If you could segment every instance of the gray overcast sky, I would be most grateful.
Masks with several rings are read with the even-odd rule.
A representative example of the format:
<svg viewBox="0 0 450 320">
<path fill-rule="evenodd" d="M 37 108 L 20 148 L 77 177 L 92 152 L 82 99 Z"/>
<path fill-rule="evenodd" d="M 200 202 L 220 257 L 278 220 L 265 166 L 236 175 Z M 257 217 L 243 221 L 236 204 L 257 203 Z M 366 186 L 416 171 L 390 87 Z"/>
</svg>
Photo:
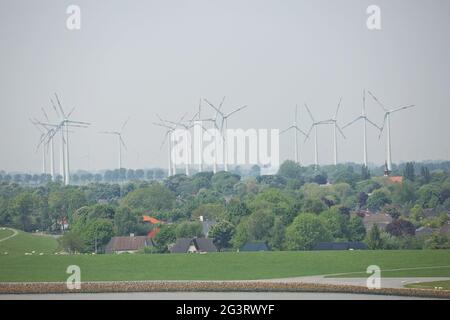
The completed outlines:
<svg viewBox="0 0 450 320">
<path fill-rule="evenodd" d="M 292 123 L 294 104 L 309 103 L 317 119 L 332 117 L 340 95 L 344 98 L 339 120 L 342 125 L 359 115 L 363 88 L 371 89 L 386 105 L 417 104 L 417 108 L 392 116 L 393 161 L 450 159 L 450 104 L 450 35 L 450 1 L 313 0 L 303 1 L 219 0 L 91 1 L 46 1 L 0 0 L 0 170 L 40 171 L 42 156 L 34 151 L 40 135 L 27 119 L 34 116 L 41 117 L 40 107 L 46 107 L 51 116 L 49 99 L 54 91 L 58 92 L 66 109 L 77 106 L 72 118 L 94 124 L 89 130 L 76 130 L 71 137 L 71 170 L 116 168 L 116 142 L 112 137 L 99 135 L 96 131 L 118 129 L 127 117 L 132 117 L 123 135 L 129 147 L 124 156 L 124 166 L 134 168 L 166 165 L 166 149 L 159 150 L 164 130 L 152 125 L 156 113 L 175 120 L 185 112 L 194 113 L 200 96 L 218 102 L 226 94 L 225 110 L 247 103 L 249 108 L 230 121 L 229 126 L 239 128 L 284 128 Z M 362 162 L 361 124 L 347 130 L 347 141 L 340 140 L 340 157 L 342 161 Z M 385 159 L 385 139 L 378 140 L 376 131 L 369 129 L 369 161 L 381 164 Z M 332 163 L 331 127 L 320 129 L 320 163 Z M 369 31 L 366 26 L 366 9 L 371 3 L 381 7 L 382 31 Z M 69 31 L 66 27 L 66 9 L 71 3 L 81 7 L 81 31 Z M 281 137 L 281 159 L 292 158 L 292 134 Z M 369 117 L 381 124 L 382 112 L 369 98 L 367 108 Z M 313 163 L 313 144 L 311 139 L 301 146 L 305 163 Z M 302 126 L 306 131 L 311 123 L 302 108 Z"/>
</svg>

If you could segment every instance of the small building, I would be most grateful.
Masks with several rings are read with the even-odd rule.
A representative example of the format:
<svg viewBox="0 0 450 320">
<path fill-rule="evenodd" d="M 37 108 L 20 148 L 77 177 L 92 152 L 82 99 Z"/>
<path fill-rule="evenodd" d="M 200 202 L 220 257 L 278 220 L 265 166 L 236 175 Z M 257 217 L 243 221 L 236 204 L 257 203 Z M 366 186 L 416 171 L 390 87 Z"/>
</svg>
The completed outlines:
<svg viewBox="0 0 450 320">
<path fill-rule="evenodd" d="M 369 213 L 364 215 L 363 219 L 363 223 L 367 232 L 369 232 L 375 224 L 380 230 L 384 230 L 388 224 L 390 224 L 393 220 L 393 219 L 390 215 L 383 213 Z"/>
<path fill-rule="evenodd" d="M 367 246 L 362 242 L 319 242 L 321 243 L 317 243 L 313 250 L 366 250 Z"/>
<path fill-rule="evenodd" d="M 199 253 L 216 252 L 218 251 L 211 238 L 179 238 L 173 246 L 169 249 L 171 253 Z"/>
<path fill-rule="evenodd" d="M 105 253 L 115 253 L 119 254 L 124 253 L 134 253 L 141 249 L 145 247 L 151 247 L 154 245 L 152 240 L 146 236 L 135 236 L 132 234 L 128 236 L 113 237 L 105 247 Z"/>
<path fill-rule="evenodd" d="M 259 251 L 268 251 L 270 250 L 268 245 L 264 242 L 260 241 L 254 241 L 252 242 L 250 241 L 246 243 L 239 249 L 240 252 Z"/>
</svg>

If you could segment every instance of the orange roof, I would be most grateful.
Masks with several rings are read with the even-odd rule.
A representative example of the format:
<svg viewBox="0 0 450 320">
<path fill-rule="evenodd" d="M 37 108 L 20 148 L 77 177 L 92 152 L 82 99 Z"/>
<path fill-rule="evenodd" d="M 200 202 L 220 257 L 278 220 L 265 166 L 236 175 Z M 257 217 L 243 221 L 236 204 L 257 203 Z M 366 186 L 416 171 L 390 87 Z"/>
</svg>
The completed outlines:
<svg viewBox="0 0 450 320">
<path fill-rule="evenodd" d="M 402 183 L 403 181 L 403 176 L 390 176 L 389 179 L 391 182 L 396 183 Z"/>
<path fill-rule="evenodd" d="M 155 228 L 153 229 L 149 232 L 147 236 L 148 238 L 152 238 L 153 239 L 160 230 L 160 228 Z"/>
<path fill-rule="evenodd" d="M 151 224 L 155 224 L 162 223 L 162 222 L 155 218 L 145 215 L 143 217 L 143 221 L 146 222 L 150 222 Z"/>
</svg>

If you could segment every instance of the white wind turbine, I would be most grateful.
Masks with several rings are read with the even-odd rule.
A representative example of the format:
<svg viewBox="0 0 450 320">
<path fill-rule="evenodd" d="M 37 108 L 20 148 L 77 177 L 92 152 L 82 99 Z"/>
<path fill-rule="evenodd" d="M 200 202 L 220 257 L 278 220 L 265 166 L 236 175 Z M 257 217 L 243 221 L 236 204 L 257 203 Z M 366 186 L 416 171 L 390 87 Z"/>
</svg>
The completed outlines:
<svg viewBox="0 0 450 320">
<path fill-rule="evenodd" d="M 410 105 L 397 107 L 393 109 L 389 109 L 384 106 L 369 90 L 368 92 L 371 96 L 377 103 L 382 109 L 384 112 L 384 117 L 383 124 L 381 128 L 379 137 L 381 137 L 382 132 L 384 128 L 385 127 L 386 127 L 387 143 L 386 147 L 387 149 L 387 168 L 389 172 L 392 170 L 391 144 L 391 142 L 390 118 L 391 114 L 399 111 L 414 107 L 414 105 Z"/>
<path fill-rule="evenodd" d="M 210 102 L 206 99 L 204 99 L 205 101 L 209 105 L 216 110 L 216 120 L 217 118 L 217 114 L 221 115 L 221 120 L 219 130 L 223 140 L 223 145 L 224 167 L 224 171 L 227 172 L 228 170 L 228 151 L 226 132 L 227 130 L 228 118 L 234 114 L 246 108 L 248 106 L 247 105 L 237 108 L 231 112 L 230 112 L 226 114 L 221 111 L 221 107 L 223 103 L 223 99 L 221 105 L 218 107 L 215 106 Z"/>
<path fill-rule="evenodd" d="M 309 130 L 305 139 L 305 142 L 309 137 L 312 130 L 313 128 L 314 130 L 314 159 L 315 169 L 317 170 L 319 165 L 318 152 L 318 126 L 321 125 L 326 124 L 322 122 L 324 121 L 316 121 L 313 116 L 309 108 L 305 102 L 305 107 L 312 121 L 312 124 Z"/>
<path fill-rule="evenodd" d="M 123 139 L 122 135 L 123 131 L 127 124 L 129 120 L 129 117 L 122 125 L 120 131 L 102 131 L 98 133 L 103 134 L 112 135 L 117 137 L 118 149 L 118 169 L 122 169 L 122 147 L 124 147 L 127 151 L 127 147 Z"/>
<path fill-rule="evenodd" d="M 333 125 L 333 133 L 334 153 L 334 165 L 337 165 L 338 161 L 338 153 L 337 138 L 337 134 L 338 130 L 339 132 L 345 140 L 345 136 L 340 127 L 337 123 L 337 119 L 338 113 L 340 109 L 342 98 L 340 98 L 334 117 L 320 122 L 317 124 L 329 124 Z"/>
<path fill-rule="evenodd" d="M 65 185 L 70 185 L 70 164 L 69 149 L 69 127 L 80 127 L 85 128 L 91 124 L 89 123 L 69 120 L 71 115 L 75 109 L 74 107 L 67 115 L 65 112 L 60 102 L 58 95 L 55 92 L 55 97 L 58 105 L 58 109 L 52 99 L 51 100 L 52 105 L 56 113 L 61 119 L 61 121 L 56 131 L 61 131 L 61 146 L 62 144 L 61 152 L 61 167 Z"/>
<path fill-rule="evenodd" d="M 307 137 L 307 135 L 304 131 L 299 128 L 297 120 L 298 120 L 298 107 L 296 104 L 295 109 L 295 116 L 293 125 L 292 125 L 286 129 L 280 132 L 280 134 L 282 134 L 292 129 L 294 129 L 294 138 L 295 158 L 295 162 L 299 164 L 301 163 L 301 160 L 300 149 L 298 145 L 298 133 L 300 133 Z"/>
<path fill-rule="evenodd" d="M 164 145 L 166 140 L 168 140 L 168 177 L 176 174 L 176 164 L 174 160 L 173 162 L 172 155 L 173 144 L 172 137 L 173 133 L 184 119 L 186 115 L 185 113 L 178 122 L 174 122 L 162 119 L 157 113 L 156 115 L 161 123 L 153 123 L 154 125 L 162 127 L 167 129 L 165 136 L 162 142 L 161 147 Z M 189 170 L 189 165 L 190 164 L 186 163 L 185 169 L 188 176 Z"/>
<path fill-rule="evenodd" d="M 45 174 L 47 173 L 47 153 L 46 146 L 41 143 L 44 140 L 47 133 L 42 130 L 39 126 L 37 122 L 30 119 L 30 121 L 36 128 L 40 133 L 39 142 L 36 148 L 36 152 L 38 151 L 41 146 L 42 148 L 42 173 Z"/>
<path fill-rule="evenodd" d="M 357 118 L 343 126 L 342 129 L 344 129 L 349 126 L 350 126 L 360 120 L 363 120 L 363 162 L 366 168 L 368 166 L 368 162 L 367 149 L 368 149 L 367 142 L 367 123 L 371 124 L 374 127 L 380 131 L 381 131 L 381 128 L 369 119 L 366 114 L 365 97 L 365 89 L 363 92 L 363 98 L 362 111 L 361 115 L 357 117 Z"/>
</svg>

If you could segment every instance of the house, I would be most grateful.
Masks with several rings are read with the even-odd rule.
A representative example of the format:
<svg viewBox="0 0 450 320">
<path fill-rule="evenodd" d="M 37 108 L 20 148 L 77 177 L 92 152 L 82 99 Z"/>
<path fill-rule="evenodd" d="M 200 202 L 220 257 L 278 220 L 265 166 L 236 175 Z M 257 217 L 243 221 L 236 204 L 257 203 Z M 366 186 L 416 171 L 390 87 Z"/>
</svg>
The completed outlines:
<svg viewBox="0 0 450 320">
<path fill-rule="evenodd" d="M 173 246 L 169 249 L 171 253 L 197 253 L 216 252 L 218 251 L 211 238 L 179 238 Z"/>
<path fill-rule="evenodd" d="M 367 232 L 371 230 L 374 225 L 377 225 L 380 230 L 384 230 L 388 224 L 390 224 L 393 220 L 393 219 L 390 215 L 383 213 L 368 213 L 364 215 L 363 219 L 363 223 Z"/>
<path fill-rule="evenodd" d="M 113 237 L 105 247 L 105 253 L 118 253 L 116 254 L 125 253 L 134 253 L 141 249 L 145 247 L 152 247 L 153 243 L 151 239 L 146 236 L 135 236 L 132 234 L 128 236 Z"/>
<path fill-rule="evenodd" d="M 243 251 L 268 251 L 270 250 L 268 245 L 264 242 L 259 241 L 255 241 L 253 242 L 248 242 L 243 245 L 239 250 L 240 252 Z"/>
<path fill-rule="evenodd" d="M 147 236 L 148 237 L 152 239 L 153 239 L 160 230 L 159 225 L 166 223 L 153 217 L 146 215 L 144 215 L 143 218 L 143 222 L 146 223 L 150 224 L 152 227 Z"/>
<path fill-rule="evenodd" d="M 365 250 L 368 248 L 367 247 L 364 243 L 360 242 L 320 242 L 312 249 L 315 250 Z"/>
<path fill-rule="evenodd" d="M 429 227 L 426 227 L 422 226 L 415 230 L 415 236 L 417 237 L 421 237 L 428 236 L 435 232 L 437 230 Z"/>
</svg>

